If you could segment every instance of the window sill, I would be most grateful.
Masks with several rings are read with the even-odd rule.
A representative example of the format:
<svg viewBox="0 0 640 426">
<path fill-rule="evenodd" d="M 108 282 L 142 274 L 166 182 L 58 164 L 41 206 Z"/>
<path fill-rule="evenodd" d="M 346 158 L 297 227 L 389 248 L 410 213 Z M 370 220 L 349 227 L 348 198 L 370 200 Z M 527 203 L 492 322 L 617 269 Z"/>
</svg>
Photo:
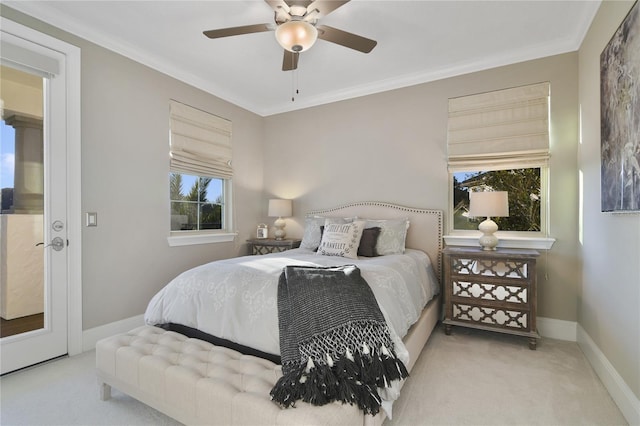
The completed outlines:
<svg viewBox="0 0 640 426">
<path fill-rule="evenodd" d="M 498 247 L 507 248 L 536 249 L 534 250 L 550 250 L 556 239 L 545 237 L 525 237 L 503 236 L 497 235 L 499 239 Z M 479 246 L 478 240 L 482 233 L 478 233 L 474 235 L 448 235 L 443 237 L 447 246 Z"/>
<path fill-rule="evenodd" d="M 169 246 L 173 247 L 176 246 L 181 246 L 203 244 L 216 243 L 229 242 L 233 241 L 237 235 L 237 233 L 204 233 L 200 234 L 178 235 L 170 235 L 167 239 Z"/>
</svg>

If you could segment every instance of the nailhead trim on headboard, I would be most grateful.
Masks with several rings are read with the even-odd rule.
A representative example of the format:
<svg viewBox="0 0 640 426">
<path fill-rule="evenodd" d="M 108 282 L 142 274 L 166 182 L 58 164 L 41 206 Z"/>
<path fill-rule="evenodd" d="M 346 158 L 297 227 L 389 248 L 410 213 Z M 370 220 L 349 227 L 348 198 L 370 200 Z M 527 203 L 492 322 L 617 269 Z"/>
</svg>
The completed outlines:
<svg viewBox="0 0 640 426">
<path fill-rule="evenodd" d="M 394 212 L 396 217 L 399 212 L 406 213 L 412 223 L 411 218 L 417 219 L 422 215 L 427 215 L 433 219 L 437 227 L 433 235 L 427 237 L 431 238 L 435 237 L 437 241 L 437 251 L 435 254 L 432 250 L 428 250 L 423 247 L 411 247 L 421 249 L 426 252 L 431 256 L 435 256 L 436 260 L 436 267 L 438 278 L 441 280 L 443 239 L 443 210 L 408 207 L 386 202 L 368 201 L 351 203 L 327 209 L 319 209 L 308 212 L 305 216 L 318 215 L 334 215 L 338 213 L 348 211 L 348 215 L 354 215 L 365 218 L 372 219 L 385 219 L 388 217 L 371 217 L 366 215 L 367 207 L 389 209 L 389 212 Z M 411 225 L 408 231 L 411 234 Z"/>
</svg>

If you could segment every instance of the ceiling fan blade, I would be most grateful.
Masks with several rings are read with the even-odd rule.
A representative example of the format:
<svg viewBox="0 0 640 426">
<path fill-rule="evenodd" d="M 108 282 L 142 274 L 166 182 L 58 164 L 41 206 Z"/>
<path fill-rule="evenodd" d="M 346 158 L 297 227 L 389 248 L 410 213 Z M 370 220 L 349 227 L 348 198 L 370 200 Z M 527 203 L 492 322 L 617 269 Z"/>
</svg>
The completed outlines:
<svg viewBox="0 0 640 426">
<path fill-rule="evenodd" d="M 204 31 L 203 34 L 209 38 L 213 39 L 217 38 L 240 35 L 254 33 L 270 31 L 274 30 L 275 26 L 272 24 L 254 24 L 256 25 L 251 25 L 235 27 L 221 29 L 211 30 Z"/>
<path fill-rule="evenodd" d="M 284 71 L 289 71 L 297 69 L 298 62 L 299 58 L 299 52 L 291 52 L 287 50 L 284 50 L 282 69 Z"/>
<path fill-rule="evenodd" d="M 340 1 L 336 0 L 315 0 L 307 9 L 309 13 L 317 9 L 317 19 L 321 18 L 327 15 L 343 5 L 349 2 L 351 0 L 344 0 Z"/>
<path fill-rule="evenodd" d="M 318 38 L 344 46 L 364 53 L 368 53 L 377 45 L 377 41 L 331 27 L 325 25 L 317 26 L 318 34 Z"/>
</svg>

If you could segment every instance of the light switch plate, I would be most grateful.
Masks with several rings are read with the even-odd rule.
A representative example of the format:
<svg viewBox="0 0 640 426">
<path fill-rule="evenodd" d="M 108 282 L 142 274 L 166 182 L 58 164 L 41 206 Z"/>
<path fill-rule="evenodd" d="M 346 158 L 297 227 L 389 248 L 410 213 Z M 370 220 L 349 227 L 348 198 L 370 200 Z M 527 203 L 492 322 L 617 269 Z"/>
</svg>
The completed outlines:
<svg viewBox="0 0 640 426">
<path fill-rule="evenodd" d="M 97 225 L 97 212 L 87 212 L 86 215 L 86 226 L 89 227 L 96 227 Z"/>
</svg>

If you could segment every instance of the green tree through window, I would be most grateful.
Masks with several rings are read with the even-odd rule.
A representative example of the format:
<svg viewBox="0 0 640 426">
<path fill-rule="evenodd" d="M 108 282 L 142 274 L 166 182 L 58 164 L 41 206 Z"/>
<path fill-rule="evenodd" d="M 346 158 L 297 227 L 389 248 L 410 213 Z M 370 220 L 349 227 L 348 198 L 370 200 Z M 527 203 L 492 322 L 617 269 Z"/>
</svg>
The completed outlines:
<svg viewBox="0 0 640 426">
<path fill-rule="evenodd" d="M 478 224 L 484 218 L 468 218 L 469 200 L 469 192 L 479 190 L 507 191 L 509 196 L 509 217 L 492 218 L 502 231 L 528 231 L 539 232 L 541 228 L 541 177 L 540 167 L 490 171 L 479 171 L 455 173 L 453 182 L 454 206 L 454 229 L 477 229 Z"/>
<path fill-rule="evenodd" d="M 223 229 L 222 211 L 224 199 L 221 189 L 223 185 L 223 180 L 215 178 L 180 174 L 172 172 L 169 177 L 171 206 L 171 231 L 178 231 Z M 211 192 L 210 184 L 215 181 L 217 195 L 214 201 L 209 201 L 208 197 Z M 183 184 L 186 177 L 193 182 L 188 192 L 184 192 Z"/>
</svg>

